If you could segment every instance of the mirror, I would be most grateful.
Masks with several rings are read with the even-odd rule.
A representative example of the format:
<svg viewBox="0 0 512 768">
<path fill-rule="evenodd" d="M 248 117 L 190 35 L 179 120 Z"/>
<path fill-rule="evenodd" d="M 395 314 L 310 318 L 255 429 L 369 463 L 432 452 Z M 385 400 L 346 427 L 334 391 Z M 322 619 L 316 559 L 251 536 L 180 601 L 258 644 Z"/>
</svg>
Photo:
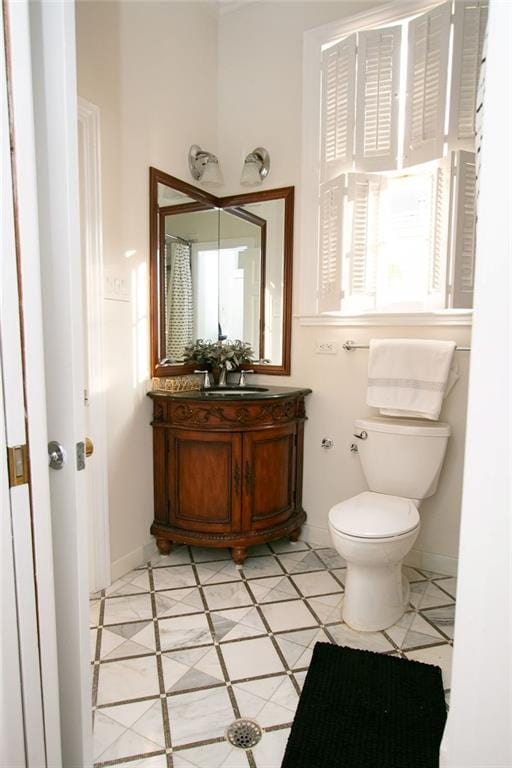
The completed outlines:
<svg viewBox="0 0 512 768">
<path fill-rule="evenodd" d="M 184 362 L 184 348 L 198 338 L 211 341 L 240 339 L 250 344 L 260 362 L 252 366 L 256 372 L 290 374 L 291 294 L 293 234 L 293 187 L 269 190 L 230 197 L 219 198 L 151 167 L 150 172 L 151 324 L 152 376 L 164 376 L 190 372 L 198 365 Z"/>
</svg>

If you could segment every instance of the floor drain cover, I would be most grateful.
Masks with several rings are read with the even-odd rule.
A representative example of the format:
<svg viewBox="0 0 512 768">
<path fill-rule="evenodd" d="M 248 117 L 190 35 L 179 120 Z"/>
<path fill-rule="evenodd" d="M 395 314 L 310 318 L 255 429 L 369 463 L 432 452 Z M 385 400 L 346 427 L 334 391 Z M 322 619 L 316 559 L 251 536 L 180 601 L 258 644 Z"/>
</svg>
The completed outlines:
<svg viewBox="0 0 512 768">
<path fill-rule="evenodd" d="M 245 750 L 252 748 L 259 742 L 262 736 L 262 730 L 258 723 L 252 720 L 243 718 L 235 721 L 226 729 L 226 738 L 234 747 Z"/>
</svg>

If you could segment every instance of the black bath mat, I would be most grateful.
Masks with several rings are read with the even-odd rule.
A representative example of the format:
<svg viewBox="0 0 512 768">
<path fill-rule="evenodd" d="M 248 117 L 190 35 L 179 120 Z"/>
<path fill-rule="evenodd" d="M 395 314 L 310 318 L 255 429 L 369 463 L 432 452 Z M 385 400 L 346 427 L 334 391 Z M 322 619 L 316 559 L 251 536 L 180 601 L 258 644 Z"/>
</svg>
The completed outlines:
<svg viewBox="0 0 512 768">
<path fill-rule="evenodd" d="M 438 768 L 440 744 L 446 718 L 446 712 L 441 671 L 438 667 L 404 659 L 317 642 L 304 685 L 281 768 Z"/>
</svg>

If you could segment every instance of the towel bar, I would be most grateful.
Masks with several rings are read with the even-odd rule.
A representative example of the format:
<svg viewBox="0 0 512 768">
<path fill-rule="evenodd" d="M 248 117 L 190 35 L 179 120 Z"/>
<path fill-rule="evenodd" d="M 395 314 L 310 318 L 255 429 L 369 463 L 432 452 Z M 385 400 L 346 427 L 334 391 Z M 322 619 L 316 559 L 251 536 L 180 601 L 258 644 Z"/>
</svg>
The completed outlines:
<svg viewBox="0 0 512 768">
<path fill-rule="evenodd" d="M 346 351 L 351 351 L 355 349 L 369 349 L 369 344 L 358 344 L 352 340 L 347 340 L 341 347 Z M 467 346 L 456 346 L 455 351 L 471 351 L 471 348 Z"/>
</svg>

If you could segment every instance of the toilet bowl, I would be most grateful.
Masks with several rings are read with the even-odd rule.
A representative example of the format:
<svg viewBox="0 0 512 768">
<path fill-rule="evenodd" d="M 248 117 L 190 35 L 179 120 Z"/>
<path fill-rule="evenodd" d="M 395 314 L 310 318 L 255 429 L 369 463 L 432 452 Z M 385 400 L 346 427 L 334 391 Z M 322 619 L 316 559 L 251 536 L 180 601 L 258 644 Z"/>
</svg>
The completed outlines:
<svg viewBox="0 0 512 768">
<path fill-rule="evenodd" d="M 451 429 L 448 424 L 412 420 L 375 417 L 357 420 L 355 437 L 359 438 L 358 452 L 370 490 L 334 505 L 329 512 L 329 529 L 334 547 L 346 562 L 347 569 L 343 607 L 343 620 L 354 629 L 361 631 L 375 631 L 385 629 L 398 621 L 407 608 L 409 596 L 409 583 L 402 573 L 402 561 L 412 548 L 420 529 L 419 507 L 423 499 L 435 494 Z"/>
<path fill-rule="evenodd" d="M 407 607 L 409 596 L 409 583 L 402 575 L 402 561 L 412 547 L 420 530 L 420 521 L 417 507 L 412 500 L 369 492 L 365 492 L 333 507 L 329 514 L 329 527 L 334 547 L 347 563 L 343 609 L 343 620 L 352 628 L 361 631 L 374 631 L 386 628 L 396 623 Z"/>
</svg>

